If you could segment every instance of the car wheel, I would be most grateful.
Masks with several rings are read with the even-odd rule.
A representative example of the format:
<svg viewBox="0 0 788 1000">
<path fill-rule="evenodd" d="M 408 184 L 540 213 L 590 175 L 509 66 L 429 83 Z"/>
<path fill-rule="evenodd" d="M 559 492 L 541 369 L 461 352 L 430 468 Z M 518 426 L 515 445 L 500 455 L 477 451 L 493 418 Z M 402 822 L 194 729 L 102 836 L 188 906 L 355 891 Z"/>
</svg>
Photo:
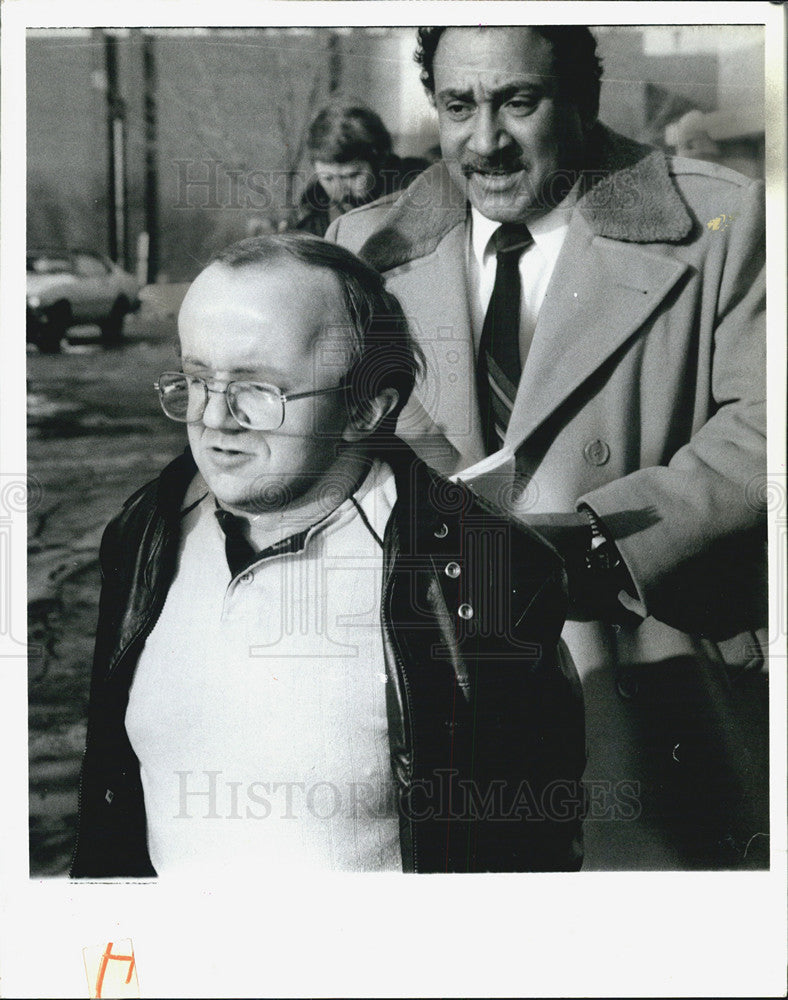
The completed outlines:
<svg viewBox="0 0 788 1000">
<path fill-rule="evenodd" d="M 119 297 L 115 302 L 108 317 L 101 325 L 101 330 L 102 340 L 104 344 L 116 344 L 122 340 L 124 319 L 130 308 L 128 300 L 124 297 Z"/>
<path fill-rule="evenodd" d="M 62 341 L 69 327 L 71 319 L 71 312 L 68 303 L 62 302 L 51 306 L 42 318 L 38 329 L 36 341 L 40 353 L 56 353 L 60 351 Z"/>
</svg>

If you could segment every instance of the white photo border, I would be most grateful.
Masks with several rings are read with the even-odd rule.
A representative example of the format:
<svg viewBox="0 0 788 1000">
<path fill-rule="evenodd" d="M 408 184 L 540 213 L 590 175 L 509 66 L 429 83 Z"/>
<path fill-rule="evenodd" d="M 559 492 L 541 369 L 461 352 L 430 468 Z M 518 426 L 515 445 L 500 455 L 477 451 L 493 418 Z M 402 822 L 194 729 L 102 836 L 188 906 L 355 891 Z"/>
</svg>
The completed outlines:
<svg viewBox="0 0 788 1000">
<path fill-rule="evenodd" d="M 2 841 L 0 855 L 0 992 L 7 996 L 88 996 L 81 949 L 110 940 L 133 940 L 142 996 L 661 996 L 784 996 L 786 957 L 785 635 L 771 657 L 772 841 L 770 872 L 581 873 L 577 875 L 499 875 L 410 878 L 394 875 L 314 875 L 277 884 L 250 879 L 243 885 L 203 886 L 148 883 L 75 884 L 65 879 L 28 879 L 27 674 L 22 640 L 26 632 L 25 514 L 15 510 L 2 557 L 11 571 L 6 597 L 11 622 L 0 637 L 0 727 L 4 765 Z M 211 3 L 171 0 L 79 3 L 5 0 L 2 30 L 2 205 L 0 260 L 3 340 L 0 433 L 3 486 L 25 483 L 25 343 L 15 334 L 23 325 L 21 246 L 25 238 L 25 31 L 27 27 L 245 25 L 411 25 L 416 23 L 759 24 L 766 26 L 769 385 L 769 471 L 785 492 L 786 168 L 785 11 L 769 3 L 445 2 L 300 1 Z M 771 596 L 773 623 L 786 596 L 785 507 L 770 519 L 770 559 L 781 574 Z"/>
</svg>

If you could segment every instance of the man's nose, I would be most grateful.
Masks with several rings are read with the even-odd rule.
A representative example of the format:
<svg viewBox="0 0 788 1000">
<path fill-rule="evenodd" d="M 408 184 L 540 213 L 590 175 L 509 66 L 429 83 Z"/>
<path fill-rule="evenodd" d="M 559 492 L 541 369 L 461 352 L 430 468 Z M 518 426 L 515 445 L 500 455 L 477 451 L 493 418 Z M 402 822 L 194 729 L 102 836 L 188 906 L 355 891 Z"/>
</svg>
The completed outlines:
<svg viewBox="0 0 788 1000">
<path fill-rule="evenodd" d="M 468 145 L 472 152 L 480 156 L 490 156 L 510 141 L 505 129 L 494 110 L 487 104 L 481 104 L 478 108 L 474 121 L 473 131 Z"/>
<path fill-rule="evenodd" d="M 227 401 L 226 393 L 212 388 L 208 393 L 208 397 L 202 421 L 205 427 L 224 431 L 239 430 L 240 426 L 231 413 Z"/>
</svg>

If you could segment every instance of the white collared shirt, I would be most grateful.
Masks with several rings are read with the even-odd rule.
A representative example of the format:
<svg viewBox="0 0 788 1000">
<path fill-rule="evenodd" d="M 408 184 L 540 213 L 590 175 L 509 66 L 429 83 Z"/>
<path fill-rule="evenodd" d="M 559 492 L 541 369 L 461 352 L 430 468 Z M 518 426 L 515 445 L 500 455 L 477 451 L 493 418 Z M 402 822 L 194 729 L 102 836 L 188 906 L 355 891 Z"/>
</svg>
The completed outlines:
<svg viewBox="0 0 788 1000">
<path fill-rule="evenodd" d="M 544 298 L 565 238 L 574 201 L 571 191 L 565 200 L 546 214 L 527 223 L 535 242 L 520 257 L 521 299 L 520 335 L 522 345 L 530 345 Z M 500 223 L 487 218 L 472 206 L 466 222 L 468 287 L 474 343 L 477 350 L 487 309 L 495 281 L 496 254 L 489 244 Z"/>
</svg>

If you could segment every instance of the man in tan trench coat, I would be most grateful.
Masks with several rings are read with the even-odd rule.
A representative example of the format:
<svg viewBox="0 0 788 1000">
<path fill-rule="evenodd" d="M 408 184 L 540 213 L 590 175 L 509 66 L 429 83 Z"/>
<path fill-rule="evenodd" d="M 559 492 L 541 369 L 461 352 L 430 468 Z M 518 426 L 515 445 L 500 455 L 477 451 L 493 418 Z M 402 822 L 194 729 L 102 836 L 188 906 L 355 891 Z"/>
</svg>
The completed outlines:
<svg viewBox="0 0 788 1000">
<path fill-rule="evenodd" d="M 765 622 L 765 513 L 761 495 L 765 475 L 763 186 L 726 169 L 698 161 L 675 159 L 616 135 L 597 123 L 600 70 L 591 33 L 584 28 L 421 28 L 419 51 L 423 80 L 438 109 L 443 158 L 402 194 L 350 212 L 326 234 L 374 263 L 402 304 L 428 360 L 428 373 L 400 419 L 398 431 L 427 462 L 508 504 L 513 514 L 543 531 L 565 558 L 575 602 L 563 638 L 583 681 L 588 732 L 586 867 L 591 869 L 752 867 L 768 865 L 762 639 Z M 523 366 L 500 448 L 485 447 L 475 370 L 496 260 L 482 240 L 501 223 L 527 223 L 534 240 L 521 257 L 520 358 Z"/>
</svg>

